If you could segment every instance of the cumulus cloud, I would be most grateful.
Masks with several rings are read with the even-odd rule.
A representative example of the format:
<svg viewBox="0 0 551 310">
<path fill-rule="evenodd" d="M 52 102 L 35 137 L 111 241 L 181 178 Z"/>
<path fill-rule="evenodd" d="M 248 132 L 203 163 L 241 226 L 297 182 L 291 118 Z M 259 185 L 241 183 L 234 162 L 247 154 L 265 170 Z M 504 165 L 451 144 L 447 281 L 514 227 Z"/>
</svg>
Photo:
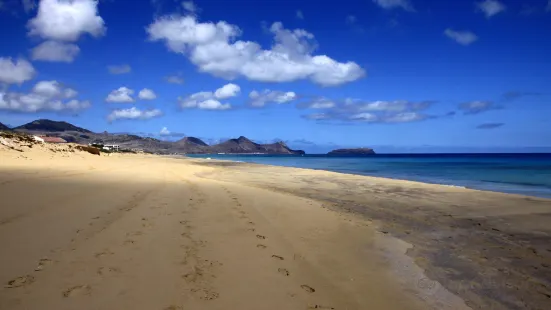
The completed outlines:
<svg viewBox="0 0 551 310">
<path fill-rule="evenodd" d="M 491 110 L 499 109 L 500 107 L 496 105 L 491 101 L 471 101 L 469 102 L 460 103 L 459 108 L 464 114 L 477 114 Z"/>
<path fill-rule="evenodd" d="M 447 28 L 444 32 L 445 35 L 458 43 L 462 45 L 467 46 L 473 43 L 478 40 L 478 38 L 474 33 L 467 31 L 457 31 Z"/>
<path fill-rule="evenodd" d="M 392 9 L 401 9 L 412 12 L 414 11 L 414 9 L 409 0 L 373 0 L 374 4 L 375 3 L 382 8 L 387 10 Z"/>
<path fill-rule="evenodd" d="M 301 10 L 297 10 L 296 13 L 296 17 L 299 19 L 304 19 L 304 16 L 302 11 Z"/>
<path fill-rule="evenodd" d="M 14 61 L 10 58 L 0 57 L 0 82 L 8 84 L 20 84 L 26 81 L 30 80 L 35 76 L 36 72 L 34 68 L 31 63 L 24 59 L 18 59 Z"/>
<path fill-rule="evenodd" d="M 191 108 L 195 108 L 207 110 L 226 110 L 231 108 L 231 105 L 228 103 L 222 103 L 214 98 L 212 92 L 199 92 L 184 98 L 178 96 L 178 100 L 180 107 L 186 109 Z"/>
<path fill-rule="evenodd" d="M 499 1 L 495 0 L 484 0 L 486 1 L 477 2 L 476 4 L 477 10 L 478 10 L 485 14 L 487 18 L 489 18 L 504 11 L 507 8 L 504 4 Z"/>
<path fill-rule="evenodd" d="M 289 30 L 284 28 L 281 22 L 273 23 L 269 30 L 274 36 L 274 43 L 270 49 L 265 50 L 257 42 L 236 40 L 241 34 L 241 30 L 236 26 L 223 21 L 217 23 L 207 22 L 199 22 L 195 16 L 163 16 L 147 27 L 150 41 L 164 41 L 170 51 L 184 55 L 203 72 L 227 79 L 234 79 L 241 76 L 253 81 L 272 82 L 289 82 L 303 79 L 307 79 L 324 86 L 334 86 L 357 80 L 365 75 L 365 71 L 357 64 L 350 61 L 341 63 L 325 55 L 313 55 L 316 48 L 313 34 L 301 29 Z"/>
<path fill-rule="evenodd" d="M 108 115 L 107 119 L 111 122 L 119 119 L 138 120 L 145 120 L 161 116 L 162 112 L 157 109 L 145 110 L 141 110 L 135 107 L 127 109 L 120 109 L 114 110 Z"/>
<path fill-rule="evenodd" d="M 120 65 L 111 65 L 107 67 L 109 72 L 112 74 L 118 75 L 119 74 L 123 74 L 130 73 L 131 71 L 131 67 L 127 64 L 124 64 Z"/>
<path fill-rule="evenodd" d="M 485 124 L 481 124 L 476 127 L 478 129 L 494 129 L 500 127 L 504 125 L 504 123 L 483 123 Z"/>
<path fill-rule="evenodd" d="M 416 102 L 403 100 L 387 101 L 365 101 L 348 98 L 339 102 L 325 98 L 318 98 L 309 102 L 301 103 L 297 107 L 302 108 L 320 110 L 325 110 L 321 113 L 315 113 L 303 115 L 304 118 L 314 120 L 328 120 L 344 122 L 386 123 L 405 123 L 425 120 L 435 117 L 422 112 L 432 105 L 435 101 L 424 101 Z"/>
<path fill-rule="evenodd" d="M 249 105 L 253 107 L 264 107 L 266 104 L 271 103 L 281 104 L 290 102 L 297 99 L 297 94 L 294 92 L 290 92 L 274 91 L 266 89 L 261 92 L 254 90 L 250 92 L 249 97 L 250 100 Z"/>
<path fill-rule="evenodd" d="M 181 77 L 177 75 L 170 75 L 172 76 L 168 76 L 164 79 L 169 83 L 174 84 L 182 84 L 184 83 L 184 79 Z"/>
<path fill-rule="evenodd" d="M 114 90 L 107 96 L 106 100 L 107 102 L 122 103 L 127 103 L 134 102 L 134 98 L 132 98 L 133 93 L 134 95 L 134 90 L 130 89 L 126 87 L 121 87 L 115 90 Z"/>
<path fill-rule="evenodd" d="M 157 98 L 157 97 L 153 90 L 147 88 L 143 88 L 138 94 L 139 99 L 146 100 L 153 100 Z"/>
<path fill-rule="evenodd" d="M 77 92 L 73 89 L 65 87 L 55 80 L 53 81 L 41 81 L 36 84 L 29 93 L 7 92 L 8 93 L 0 92 L 0 110 L 4 110 L 29 113 L 47 111 L 59 112 L 66 111 L 70 111 L 74 112 L 80 110 L 90 107 L 90 101 L 83 101 L 75 99 L 70 99 L 77 95 Z"/>
<path fill-rule="evenodd" d="M 231 109 L 231 105 L 228 103 L 223 103 L 218 100 L 225 99 L 239 95 L 240 90 L 240 86 L 230 83 L 219 88 L 213 92 L 205 91 L 196 93 L 191 95 L 187 97 L 178 97 L 178 102 L 181 108 L 186 109 L 194 108 L 208 110 L 226 110 Z"/>
<path fill-rule="evenodd" d="M 171 133 L 168 129 L 167 127 L 164 127 L 161 129 L 159 134 L 162 136 L 167 136 L 171 134 Z"/>
<path fill-rule="evenodd" d="M 29 35 L 38 36 L 47 40 L 68 41 L 73 42 L 78 40 L 80 36 L 87 33 L 97 38 L 105 33 L 105 28 L 103 19 L 99 16 L 97 6 L 99 1 L 91 0 L 75 0 L 71 1 L 55 0 L 41 0 L 39 4 L 37 16 L 28 21 Z"/>
<path fill-rule="evenodd" d="M 229 83 L 220 88 L 216 90 L 214 94 L 217 99 L 226 99 L 228 98 L 237 96 L 240 92 L 240 88 L 237 84 Z"/>
<path fill-rule="evenodd" d="M 54 62 L 65 62 L 69 63 L 73 61 L 80 51 L 80 49 L 77 45 L 68 43 L 64 43 L 56 41 L 46 41 L 32 49 L 32 60 L 38 60 Z"/>
</svg>

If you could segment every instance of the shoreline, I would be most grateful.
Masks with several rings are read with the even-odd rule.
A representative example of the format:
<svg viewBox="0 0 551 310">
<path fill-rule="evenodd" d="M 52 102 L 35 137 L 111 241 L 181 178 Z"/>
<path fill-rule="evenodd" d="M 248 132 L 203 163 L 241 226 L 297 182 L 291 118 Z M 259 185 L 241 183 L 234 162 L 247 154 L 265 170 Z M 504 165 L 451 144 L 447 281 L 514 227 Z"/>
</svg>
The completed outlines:
<svg viewBox="0 0 551 310">
<path fill-rule="evenodd" d="M 188 157 L 121 154 L 98 156 L 70 150 L 70 146 L 36 145 L 21 152 L 0 149 L 0 192 L 4 202 L 0 212 L 0 246 L 5 254 L 0 259 L 0 281 L 5 287 L 0 289 L 0 308 L 12 309 L 45 308 L 96 309 L 101 308 L 164 309 L 196 308 L 223 309 L 303 309 L 307 308 L 366 309 L 539 309 L 549 302 L 551 284 L 546 276 L 551 272 L 551 227 L 551 200 L 423 183 L 318 170 Z"/>
<path fill-rule="evenodd" d="M 421 184 L 433 186 L 440 186 L 446 188 L 458 189 L 481 192 L 519 196 L 527 198 L 533 198 L 549 200 L 551 203 L 551 196 L 543 196 L 529 195 L 520 193 L 497 191 L 482 189 L 450 184 L 434 183 L 407 179 L 395 178 L 356 173 L 322 169 L 323 168 L 305 168 L 290 166 L 286 166 L 242 161 L 226 159 L 180 156 L 167 156 L 170 157 L 180 159 L 200 160 L 226 162 L 244 165 L 253 165 L 282 168 L 296 169 L 325 172 L 369 178 L 375 180 L 385 180 L 417 184 Z"/>
</svg>

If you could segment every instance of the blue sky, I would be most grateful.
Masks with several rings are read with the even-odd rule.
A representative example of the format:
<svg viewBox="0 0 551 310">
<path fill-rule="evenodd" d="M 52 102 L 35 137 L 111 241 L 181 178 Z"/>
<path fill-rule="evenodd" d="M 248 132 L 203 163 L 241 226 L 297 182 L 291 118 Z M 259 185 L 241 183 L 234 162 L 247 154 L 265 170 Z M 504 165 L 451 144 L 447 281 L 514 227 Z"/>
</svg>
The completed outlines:
<svg viewBox="0 0 551 310">
<path fill-rule="evenodd" d="M 200 137 L 211 141 L 243 135 L 257 141 L 285 140 L 291 146 L 311 152 L 323 152 L 335 147 L 371 146 L 386 152 L 416 151 L 531 150 L 529 146 L 551 151 L 551 0 L 489 0 L 467 1 L 413 0 L 297 1 L 255 1 L 93 0 L 0 0 L 0 37 L 0 122 L 16 126 L 40 118 L 63 120 L 96 131 L 139 133 L 167 139 L 177 139 L 184 135 Z"/>
</svg>

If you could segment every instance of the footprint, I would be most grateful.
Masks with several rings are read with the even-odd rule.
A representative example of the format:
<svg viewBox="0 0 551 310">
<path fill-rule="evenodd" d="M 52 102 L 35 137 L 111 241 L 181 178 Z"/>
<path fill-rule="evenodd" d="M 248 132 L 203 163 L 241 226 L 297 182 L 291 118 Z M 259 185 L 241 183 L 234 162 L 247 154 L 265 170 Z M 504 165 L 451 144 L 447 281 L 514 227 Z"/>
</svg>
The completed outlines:
<svg viewBox="0 0 551 310">
<path fill-rule="evenodd" d="M 68 289 L 63 292 L 63 296 L 66 298 L 68 297 L 72 297 L 81 295 L 89 295 L 91 291 L 91 287 L 88 285 L 79 285 Z"/>
<path fill-rule="evenodd" d="M 278 273 L 279 273 L 285 276 L 289 276 L 290 274 L 290 273 L 287 269 L 283 268 L 278 268 Z"/>
<path fill-rule="evenodd" d="M 182 307 L 173 305 L 171 305 L 167 307 L 162 310 L 179 310 L 183 309 Z"/>
<path fill-rule="evenodd" d="M 265 245 L 261 244 L 257 244 L 257 246 L 256 247 L 261 249 L 265 249 L 268 247 Z"/>
<path fill-rule="evenodd" d="M 310 293 L 314 293 L 315 291 L 315 289 L 307 285 L 301 285 L 301 288 L 305 290 L 306 292 Z"/>
<path fill-rule="evenodd" d="M 95 257 L 98 258 L 109 255 L 113 255 L 114 253 L 108 250 L 104 250 L 106 251 L 100 252 L 95 254 Z"/>
<path fill-rule="evenodd" d="M 266 239 L 266 237 L 262 235 L 257 235 L 255 236 L 259 239 Z"/>
<path fill-rule="evenodd" d="M 35 278 L 34 277 L 30 275 L 25 275 L 27 276 L 21 276 L 9 281 L 7 285 L 4 287 L 9 288 L 13 288 L 20 287 L 32 284 L 35 280 Z"/>
<path fill-rule="evenodd" d="M 280 256 L 276 255 L 272 255 L 273 258 L 280 260 L 284 260 L 284 258 Z"/>
<path fill-rule="evenodd" d="M 49 265 L 53 263 L 53 261 L 47 258 L 42 258 L 41 260 L 40 258 L 38 265 L 35 269 L 35 271 L 40 271 L 44 269 L 45 267 L 45 266 Z"/>
<path fill-rule="evenodd" d="M 116 274 L 121 273 L 121 271 L 119 268 L 115 267 L 101 267 L 99 268 L 98 268 L 97 272 L 99 275 Z"/>
<path fill-rule="evenodd" d="M 128 245 L 133 244 L 136 242 L 133 240 L 129 239 L 124 241 L 124 245 Z"/>
<path fill-rule="evenodd" d="M 332 309 L 336 309 L 333 307 L 326 306 L 320 305 L 312 305 L 307 307 L 309 308 L 307 309 L 327 309 L 331 310 Z"/>
<path fill-rule="evenodd" d="M 247 223 L 250 225 L 254 225 L 254 222 L 250 221 Z"/>
</svg>

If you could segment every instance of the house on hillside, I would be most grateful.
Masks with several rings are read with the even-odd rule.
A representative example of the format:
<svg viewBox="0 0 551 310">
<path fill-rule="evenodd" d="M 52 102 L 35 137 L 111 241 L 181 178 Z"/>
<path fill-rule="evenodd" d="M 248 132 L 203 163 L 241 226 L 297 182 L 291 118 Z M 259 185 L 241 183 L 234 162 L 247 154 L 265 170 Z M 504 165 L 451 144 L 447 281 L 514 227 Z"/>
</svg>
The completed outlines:
<svg viewBox="0 0 551 310">
<path fill-rule="evenodd" d="M 44 139 L 38 136 L 32 135 L 34 136 L 32 136 L 35 141 L 38 142 L 43 143 L 45 142 Z"/>
<path fill-rule="evenodd" d="M 44 142 L 49 143 L 67 143 L 67 141 L 61 138 L 57 137 L 39 136 Z"/>
<path fill-rule="evenodd" d="M 120 146 L 118 145 L 113 144 L 111 145 L 105 145 L 104 144 L 103 149 L 110 151 L 113 151 L 118 152 L 120 150 Z"/>
</svg>

